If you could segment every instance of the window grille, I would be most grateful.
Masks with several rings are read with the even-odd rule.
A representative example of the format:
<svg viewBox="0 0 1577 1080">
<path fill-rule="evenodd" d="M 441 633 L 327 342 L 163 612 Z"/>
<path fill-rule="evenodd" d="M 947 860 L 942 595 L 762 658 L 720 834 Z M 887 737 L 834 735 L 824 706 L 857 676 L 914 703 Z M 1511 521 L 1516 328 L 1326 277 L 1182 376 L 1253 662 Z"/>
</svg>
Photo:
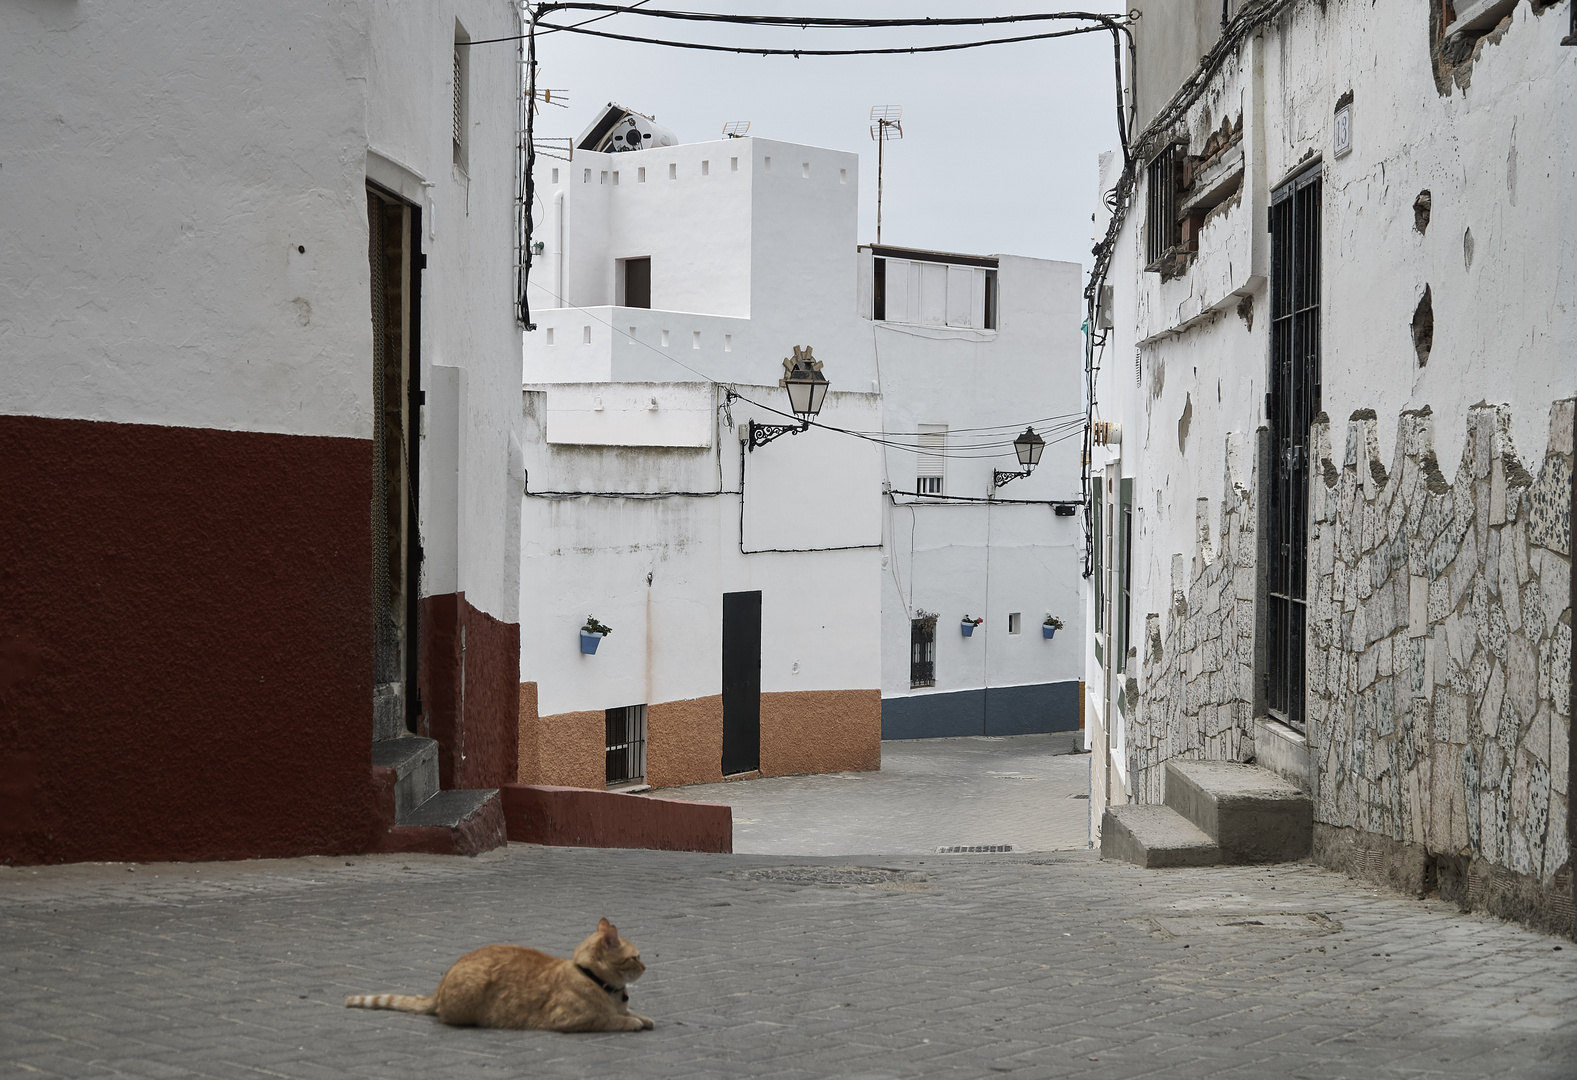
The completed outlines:
<svg viewBox="0 0 1577 1080">
<path fill-rule="evenodd" d="M 936 615 L 911 620 L 911 687 L 929 687 L 935 685 L 935 643 Z"/>
<path fill-rule="evenodd" d="M 453 163 L 462 169 L 466 167 L 465 113 L 466 109 L 466 69 L 465 50 L 461 41 L 457 41 L 454 48 L 453 65 L 452 139 L 453 147 Z"/>
<path fill-rule="evenodd" d="M 609 709 L 605 713 L 606 737 L 605 744 L 606 784 L 610 788 L 644 782 L 646 768 L 647 706 L 642 704 Z"/>
<path fill-rule="evenodd" d="M 1315 168 L 1273 193 L 1271 209 L 1271 366 L 1267 399 L 1271 458 L 1268 496 L 1266 689 L 1268 709 L 1301 732 L 1304 726 L 1307 583 L 1307 519 L 1310 476 L 1309 427 L 1321 407 L 1320 297 L 1321 291 L 1321 173 Z"/>
<path fill-rule="evenodd" d="M 1182 243 L 1177 213 L 1177 199 L 1178 181 L 1177 171 L 1178 147 L 1168 146 L 1149 163 L 1146 174 L 1147 206 L 1146 228 L 1148 269 L 1159 269 L 1157 264 L 1165 259 Z"/>
</svg>

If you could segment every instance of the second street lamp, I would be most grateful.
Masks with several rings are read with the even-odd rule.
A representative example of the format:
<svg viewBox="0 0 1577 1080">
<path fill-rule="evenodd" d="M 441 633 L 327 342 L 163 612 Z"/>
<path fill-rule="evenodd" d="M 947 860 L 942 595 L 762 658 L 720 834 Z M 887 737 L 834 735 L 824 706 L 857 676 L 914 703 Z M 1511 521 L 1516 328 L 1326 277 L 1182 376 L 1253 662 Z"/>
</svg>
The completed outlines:
<svg viewBox="0 0 1577 1080">
<path fill-rule="evenodd" d="M 994 471 L 993 486 L 999 488 L 1012 480 L 1029 476 L 1041 458 L 1045 445 L 1045 440 L 1035 432 L 1032 427 L 1027 427 L 1025 432 L 1015 439 L 1013 445 L 1018 461 L 1025 468 L 1020 472 Z"/>
<path fill-rule="evenodd" d="M 814 358 L 810 346 L 795 346 L 792 357 L 783 359 L 785 374 L 780 383 L 788 392 L 791 410 L 800 420 L 799 424 L 787 425 L 759 424 L 752 419 L 748 426 L 748 446 L 751 451 L 785 434 L 797 434 L 808 429 L 812 420 L 821 410 L 830 383 L 821 372 L 822 363 Z"/>
</svg>

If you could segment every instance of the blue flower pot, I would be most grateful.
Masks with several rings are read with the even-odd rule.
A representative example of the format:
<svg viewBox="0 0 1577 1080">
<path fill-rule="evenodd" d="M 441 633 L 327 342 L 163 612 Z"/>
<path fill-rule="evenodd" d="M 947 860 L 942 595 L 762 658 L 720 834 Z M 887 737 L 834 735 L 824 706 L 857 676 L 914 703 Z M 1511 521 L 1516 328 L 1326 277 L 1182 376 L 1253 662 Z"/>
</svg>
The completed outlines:
<svg viewBox="0 0 1577 1080">
<path fill-rule="evenodd" d="M 1054 636 L 1056 631 L 1056 627 L 1042 624 L 1043 638 L 1048 639 L 1052 639 Z"/>
<path fill-rule="evenodd" d="M 596 653 L 603 635 L 591 633 L 583 630 L 580 633 L 580 649 L 581 653 L 590 655 Z"/>
<path fill-rule="evenodd" d="M 965 621 L 967 622 L 961 622 L 961 632 L 963 637 L 971 637 L 976 627 L 974 623 Z"/>
</svg>

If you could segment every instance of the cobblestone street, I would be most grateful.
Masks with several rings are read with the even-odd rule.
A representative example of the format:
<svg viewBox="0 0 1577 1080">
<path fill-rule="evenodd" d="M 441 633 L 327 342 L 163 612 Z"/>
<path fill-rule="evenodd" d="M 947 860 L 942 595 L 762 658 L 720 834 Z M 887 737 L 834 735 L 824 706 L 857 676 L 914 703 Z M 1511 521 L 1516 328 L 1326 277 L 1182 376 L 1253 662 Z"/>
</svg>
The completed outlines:
<svg viewBox="0 0 1577 1080">
<path fill-rule="evenodd" d="M 0 870 L 0 1075 L 183 1077 L 792 1077 L 1069 1076 L 1103 1078 L 1572 1077 L 1577 1059 L 1577 947 L 1433 901 L 1404 900 L 1308 865 L 1152 872 L 1099 861 L 1092 852 L 868 856 L 728 855 L 511 847 L 473 859 L 400 856 L 141 866 L 105 864 Z M 649 972 L 632 990 L 632 1008 L 657 1020 L 654 1033 L 580 1036 L 446 1028 L 430 1017 L 343 1009 L 348 992 L 430 992 L 450 961 L 479 944 L 514 941 L 565 955 L 606 914 L 642 950 Z M 1011 840 L 1012 808 L 996 808 Z M 949 812 L 940 790 L 933 812 Z"/>
</svg>

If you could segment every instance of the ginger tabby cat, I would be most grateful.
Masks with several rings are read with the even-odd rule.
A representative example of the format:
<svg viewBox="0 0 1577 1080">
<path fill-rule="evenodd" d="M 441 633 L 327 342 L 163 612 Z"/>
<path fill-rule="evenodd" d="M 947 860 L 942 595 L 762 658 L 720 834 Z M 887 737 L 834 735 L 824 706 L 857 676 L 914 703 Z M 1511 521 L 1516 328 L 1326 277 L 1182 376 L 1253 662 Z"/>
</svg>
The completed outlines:
<svg viewBox="0 0 1577 1080">
<path fill-rule="evenodd" d="M 644 1030 L 654 1028 L 653 1020 L 628 1011 L 626 987 L 646 970 L 636 947 L 619 936 L 616 927 L 603 917 L 596 932 L 577 946 L 570 960 L 554 957 L 533 949 L 508 945 L 489 945 L 462 956 L 447 970 L 434 994 L 424 997 L 395 994 L 347 996 L 346 1007 L 396 1010 L 437 1016 L 440 1021 L 450 1025 L 571 1032 Z"/>
</svg>

